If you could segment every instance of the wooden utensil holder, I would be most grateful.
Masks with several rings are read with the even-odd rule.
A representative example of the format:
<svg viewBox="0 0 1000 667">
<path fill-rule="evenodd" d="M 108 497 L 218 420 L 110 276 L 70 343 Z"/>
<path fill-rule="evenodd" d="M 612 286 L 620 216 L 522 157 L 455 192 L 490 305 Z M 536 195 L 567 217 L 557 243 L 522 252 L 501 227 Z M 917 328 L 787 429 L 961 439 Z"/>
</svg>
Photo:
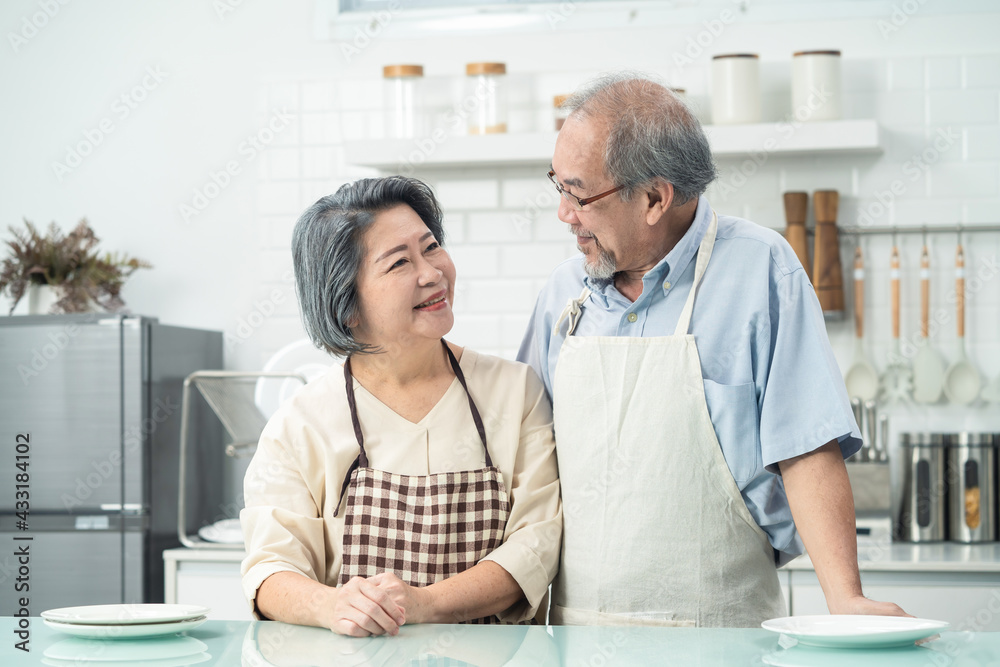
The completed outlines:
<svg viewBox="0 0 1000 667">
<path fill-rule="evenodd" d="M 821 190 L 814 193 L 814 207 L 816 222 L 813 283 L 825 317 L 829 319 L 843 318 L 845 305 L 838 229 L 836 223 L 839 201 L 839 192 L 830 190 Z"/>
<path fill-rule="evenodd" d="M 786 222 L 785 238 L 794 251 L 807 274 L 812 278 L 812 271 L 808 251 L 807 234 L 805 225 L 808 211 L 808 192 L 787 192 L 783 194 Z"/>
</svg>

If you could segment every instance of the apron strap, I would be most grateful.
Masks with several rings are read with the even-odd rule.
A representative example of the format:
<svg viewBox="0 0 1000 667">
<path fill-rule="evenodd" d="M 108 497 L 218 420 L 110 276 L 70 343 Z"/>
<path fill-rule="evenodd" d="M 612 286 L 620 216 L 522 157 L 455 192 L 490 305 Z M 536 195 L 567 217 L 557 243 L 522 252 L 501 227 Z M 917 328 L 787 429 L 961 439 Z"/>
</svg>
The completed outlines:
<svg viewBox="0 0 1000 667">
<path fill-rule="evenodd" d="M 468 400 L 472 417 L 483 444 L 485 456 L 485 462 L 487 467 L 492 467 L 493 465 L 488 449 L 487 442 L 487 438 L 483 422 L 477 407 L 468 389 L 465 377 L 457 360 L 444 339 L 442 339 L 442 343 L 449 358 L 453 371 L 466 393 Z"/>
<path fill-rule="evenodd" d="M 553 329 L 553 334 L 558 336 L 559 328 L 564 320 L 569 319 L 569 327 L 567 333 L 567 337 L 573 334 L 582 314 L 582 305 L 588 299 L 592 292 L 585 286 L 580 296 L 576 299 L 570 299 L 557 319 Z"/>
<path fill-rule="evenodd" d="M 692 286 L 684 307 L 678 321 L 674 334 L 676 336 L 688 335 L 696 292 L 707 267 L 714 248 L 717 231 L 717 216 L 713 209 L 711 220 L 699 247 L 696 264 L 695 273 Z"/>
<path fill-rule="evenodd" d="M 364 446 L 364 440 L 357 412 L 350 356 L 344 363 L 345 388 L 354 431 L 359 447 L 359 454 L 350 467 L 343 482 L 337 509 L 334 513 L 336 517 L 345 495 L 354 471 L 362 467 L 369 467 L 368 459 Z M 448 356 L 452 369 L 467 395 L 472 417 L 484 448 L 486 467 L 492 467 L 493 463 L 488 449 L 486 431 L 479 411 L 468 389 L 466 380 L 458 361 L 450 349 L 446 341 L 442 338 L 441 342 Z"/>
</svg>

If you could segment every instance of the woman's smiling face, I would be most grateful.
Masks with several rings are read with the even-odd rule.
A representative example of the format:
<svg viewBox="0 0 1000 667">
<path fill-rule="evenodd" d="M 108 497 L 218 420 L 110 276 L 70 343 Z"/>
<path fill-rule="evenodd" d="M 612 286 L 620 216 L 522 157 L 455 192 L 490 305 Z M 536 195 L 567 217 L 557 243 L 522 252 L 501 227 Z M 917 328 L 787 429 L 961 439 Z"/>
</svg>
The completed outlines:
<svg viewBox="0 0 1000 667">
<path fill-rule="evenodd" d="M 453 304 L 456 271 L 451 258 L 414 210 L 407 205 L 399 205 L 378 213 L 364 237 L 365 256 L 358 279 L 360 315 L 353 331 L 358 341 L 383 348 L 415 342 L 420 339 L 440 339 L 450 331 L 454 323 Z"/>
</svg>

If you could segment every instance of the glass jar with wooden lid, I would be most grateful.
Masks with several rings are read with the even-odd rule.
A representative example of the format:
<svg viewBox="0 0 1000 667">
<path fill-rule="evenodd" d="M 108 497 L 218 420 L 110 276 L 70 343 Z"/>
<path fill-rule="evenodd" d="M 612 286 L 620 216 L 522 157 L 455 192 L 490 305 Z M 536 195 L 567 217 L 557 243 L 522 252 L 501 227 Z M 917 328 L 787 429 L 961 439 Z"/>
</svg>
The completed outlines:
<svg viewBox="0 0 1000 667">
<path fill-rule="evenodd" d="M 419 65 L 407 65 L 388 65 L 383 68 L 385 110 L 385 132 L 387 138 L 413 138 L 422 133 L 421 123 L 422 115 L 421 84 L 423 77 L 423 67 Z"/>
<path fill-rule="evenodd" d="M 477 62 L 466 64 L 466 96 L 462 104 L 463 110 L 468 110 L 468 134 L 484 134 L 505 133 L 507 129 L 506 68 L 505 63 L 489 62 Z"/>
</svg>

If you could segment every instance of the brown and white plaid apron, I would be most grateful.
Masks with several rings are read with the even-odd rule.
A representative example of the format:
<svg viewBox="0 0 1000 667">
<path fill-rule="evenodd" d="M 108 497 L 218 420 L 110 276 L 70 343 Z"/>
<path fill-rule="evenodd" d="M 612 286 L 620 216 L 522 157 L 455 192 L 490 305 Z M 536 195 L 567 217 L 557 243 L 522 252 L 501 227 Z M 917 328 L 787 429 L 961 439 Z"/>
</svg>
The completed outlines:
<svg viewBox="0 0 1000 667">
<path fill-rule="evenodd" d="M 348 491 L 343 542 L 343 561 L 339 581 L 341 586 L 356 576 L 369 577 L 389 570 L 409 585 L 423 587 L 460 573 L 473 566 L 502 544 L 509 511 L 508 495 L 499 469 L 493 465 L 481 416 L 470 394 L 462 370 L 447 344 L 442 340 L 455 374 L 466 392 L 473 419 L 484 447 L 486 467 L 479 470 L 439 473 L 423 476 L 395 474 L 369 467 L 356 407 L 350 358 L 344 364 L 347 398 L 360 451 L 342 486 L 341 497 Z M 495 617 L 469 621 L 475 623 L 497 622 Z"/>
</svg>

